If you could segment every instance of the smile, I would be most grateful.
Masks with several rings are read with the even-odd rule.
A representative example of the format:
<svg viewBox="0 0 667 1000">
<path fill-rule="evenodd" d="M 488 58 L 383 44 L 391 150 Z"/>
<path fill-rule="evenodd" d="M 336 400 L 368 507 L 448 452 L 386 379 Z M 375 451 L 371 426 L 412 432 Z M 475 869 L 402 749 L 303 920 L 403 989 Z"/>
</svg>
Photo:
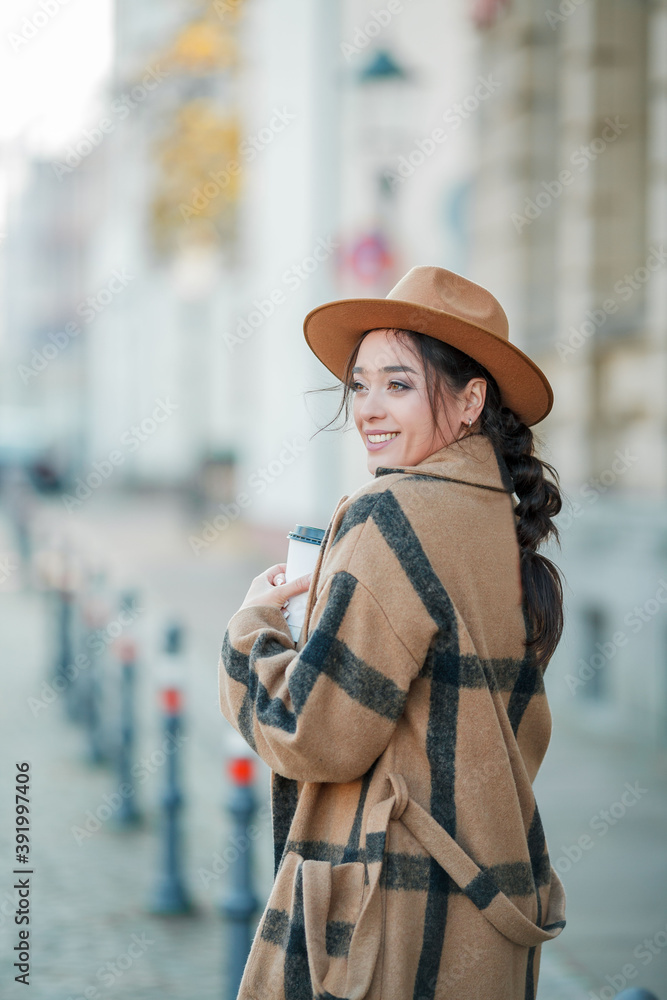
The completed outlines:
<svg viewBox="0 0 667 1000">
<path fill-rule="evenodd" d="M 393 439 L 401 432 L 391 432 L 393 433 L 373 434 L 368 434 L 367 437 L 369 442 L 374 443 L 378 443 Z"/>
<path fill-rule="evenodd" d="M 366 433 L 366 446 L 368 452 L 374 452 L 379 451 L 387 447 L 388 443 L 398 436 L 400 432 L 385 432 L 381 433 L 376 433 L 372 434 Z"/>
</svg>

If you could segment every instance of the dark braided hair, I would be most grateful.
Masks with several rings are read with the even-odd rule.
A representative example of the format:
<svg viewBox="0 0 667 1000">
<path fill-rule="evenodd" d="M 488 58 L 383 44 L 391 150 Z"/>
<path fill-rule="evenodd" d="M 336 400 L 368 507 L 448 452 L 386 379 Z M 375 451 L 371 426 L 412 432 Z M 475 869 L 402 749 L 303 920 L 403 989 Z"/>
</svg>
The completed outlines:
<svg viewBox="0 0 667 1000">
<path fill-rule="evenodd" d="M 421 360 L 425 375 L 427 392 L 433 419 L 434 439 L 438 420 L 438 397 L 459 395 L 471 379 L 481 377 L 487 381 L 485 403 L 478 419 L 479 429 L 493 444 L 505 485 L 519 498 L 515 510 L 517 539 L 519 544 L 524 616 L 527 636 L 526 651 L 544 672 L 560 640 L 563 628 L 563 589 L 560 570 L 552 561 L 536 550 L 551 537 L 560 545 L 558 530 L 552 519 L 560 512 L 562 505 L 558 474 L 553 467 L 536 456 L 533 432 L 503 403 L 497 382 L 483 365 L 462 351 L 437 339 L 413 331 L 391 328 L 391 332 Z M 343 394 L 336 414 L 321 430 L 328 428 L 344 410 L 346 423 L 350 415 L 351 371 L 367 331 L 360 338 L 347 360 L 343 380 Z M 314 391 L 339 391 L 340 385 L 335 385 Z M 546 471 L 553 481 L 544 476 Z"/>
</svg>

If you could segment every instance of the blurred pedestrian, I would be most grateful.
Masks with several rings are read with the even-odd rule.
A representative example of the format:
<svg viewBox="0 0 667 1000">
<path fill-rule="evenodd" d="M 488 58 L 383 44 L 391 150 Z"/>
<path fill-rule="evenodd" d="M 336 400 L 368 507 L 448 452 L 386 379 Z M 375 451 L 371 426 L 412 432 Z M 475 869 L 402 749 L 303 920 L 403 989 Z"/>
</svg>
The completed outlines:
<svg viewBox="0 0 667 1000">
<path fill-rule="evenodd" d="M 305 340 L 344 387 L 337 416 L 351 405 L 373 479 L 338 502 L 325 533 L 313 575 L 285 584 L 285 564 L 275 564 L 255 578 L 225 633 L 218 673 L 221 712 L 271 768 L 275 870 L 274 886 L 255 936 L 239 992 L 239 1000 L 309 1000 L 313 997 L 383 1000 L 455 997 L 459 1000 L 535 1000 L 542 943 L 558 936 L 565 924 L 565 893 L 550 858 L 532 785 L 550 740 L 551 718 L 543 683 L 544 671 L 561 637 L 563 618 L 561 572 L 537 547 L 557 531 L 552 519 L 562 508 L 556 471 L 535 455 L 532 427 L 551 411 L 552 389 L 537 365 L 509 341 L 507 315 L 490 291 L 439 266 L 418 266 L 403 277 L 385 299 L 352 299 L 322 304 L 304 319 Z M 295 646 L 282 610 L 291 595 L 309 590 L 305 624 Z"/>
</svg>

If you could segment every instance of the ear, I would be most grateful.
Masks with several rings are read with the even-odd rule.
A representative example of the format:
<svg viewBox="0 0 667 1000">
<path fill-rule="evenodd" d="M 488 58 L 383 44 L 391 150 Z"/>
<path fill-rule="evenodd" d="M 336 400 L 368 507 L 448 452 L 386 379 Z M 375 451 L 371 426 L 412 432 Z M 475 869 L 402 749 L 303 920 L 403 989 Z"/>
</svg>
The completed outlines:
<svg viewBox="0 0 667 1000">
<path fill-rule="evenodd" d="M 487 383 L 485 379 L 478 377 L 470 380 L 464 391 L 463 397 L 465 402 L 464 405 L 463 418 L 465 422 L 470 418 L 474 424 L 482 412 L 485 403 Z"/>
</svg>

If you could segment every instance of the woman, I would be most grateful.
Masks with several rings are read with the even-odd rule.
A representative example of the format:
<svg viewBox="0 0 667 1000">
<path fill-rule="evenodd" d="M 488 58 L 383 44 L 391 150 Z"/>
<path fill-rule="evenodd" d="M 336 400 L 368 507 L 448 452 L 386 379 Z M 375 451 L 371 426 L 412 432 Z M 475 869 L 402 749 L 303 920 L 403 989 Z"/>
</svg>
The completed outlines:
<svg viewBox="0 0 667 1000">
<path fill-rule="evenodd" d="M 531 426 L 548 414 L 553 398 L 548 381 L 534 363 L 508 341 L 506 313 L 489 291 L 443 268 L 415 266 L 385 298 L 330 302 L 308 313 L 303 328 L 311 349 L 344 384 L 341 408 L 353 397 L 354 421 L 367 449 L 370 482 L 340 500 L 329 523 L 312 577 L 284 584 L 285 564 L 274 565 L 254 579 L 240 610 L 229 620 L 218 670 L 221 711 L 270 767 L 276 878 L 242 977 L 239 1000 L 363 1000 L 535 1000 L 542 943 L 558 935 L 565 924 L 565 893 L 551 862 L 531 786 L 550 740 L 551 722 L 542 675 L 562 633 L 562 591 L 558 569 L 535 550 L 556 529 L 551 520 L 562 507 L 555 471 L 534 456 Z M 282 609 L 291 596 L 309 589 L 305 624 L 295 647 Z"/>
</svg>

